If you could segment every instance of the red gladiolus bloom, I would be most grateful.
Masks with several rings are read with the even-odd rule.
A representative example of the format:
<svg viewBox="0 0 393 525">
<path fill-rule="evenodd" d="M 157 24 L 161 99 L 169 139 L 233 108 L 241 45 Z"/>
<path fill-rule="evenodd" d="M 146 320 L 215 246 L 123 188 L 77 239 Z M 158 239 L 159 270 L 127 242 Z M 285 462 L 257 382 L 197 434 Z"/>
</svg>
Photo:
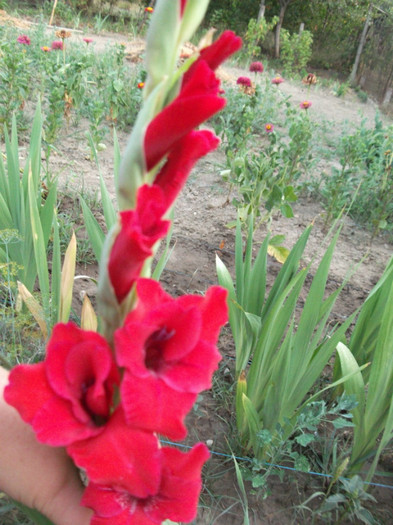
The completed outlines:
<svg viewBox="0 0 393 525">
<path fill-rule="evenodd" d="M 148 430 L 155 431 L 172 439 L 183 439 L 187 433 L 182 420 L 193 405 L 198 393 L 211 387 L 211 378 L 221 358 L 216 346 L 220 328 L 227 320 L 226 290 L 216 286 L 209 289 L 205 296 L 189 295 L 174 299 L 164 291 L 158 282 L 148 279 L 138 279 L 136 287 L 137 301 L 136 308 L 129 313 L 122 328 L 115 332 L 115 350 L 118 364 L 125 369 L 121 388 L 121 392 L 127 423 Z"/>
<path fill-rule="evenodd" d="M 8 384 L 5 390 L 4 397 L 8 404 L 17 409 L 24 421 L 32 425 L 38 440 L 51 446 L 66 446 L 76 441 L 85 439 L 100 433 L 109 418 L 114 386 L 119 380 L 117 369 L 114 364 L 110 347 L 102 336 L 94 332 L 82 330 L 71 322 L 67 324 L 58 324 L 54 327 L 51 338 L 47 346 L 46 361 L 37 364 L 17 366 L 11 371 Z"/>
<path fill-rule="evenodd" d="M 78 467 L 85 470 L 90 481 L 102 485 L 109 485 L 113 484 L 120 490 L 127 491 L 139 498 L 145 498 L 156 493 L 159 487 L 161 475 L 162 457 L 159 441 L 154 433 L 144 431 L 137 428 L 131 428 L 126 425 L 123 411 L 120 406 L 114 413 L 102 433 L 95 437 L 75 443 L 67 447 L 67 451 Z M 143 390 L 139 393 L 143 399 Z"/>
<path fill-rule="evenodd" d="M 265 130 L 268 134 L 269 133 L 273 132 L 274 128 L 273 124 L 268 123 L 268 124 L 265 125 Z"/>
<path fill-rule="evenodd" d="M 164 193 L 158 186 L 143 185 L 138 189 L 136 209 L 120 212 L 121 229 L 112 246 L 108 265 L 109 277 L 119 303 L 128 295 L 133 284 L 139 275 L 145 260 L 152 255 L 152 248 L 157 241 L 165 236 L 171 223 L 161 219 L 167 208 Z"/>
<path fill-rule="evenodd" d="M 312 103 L 312 102 L 307 100 L 300 103 L 300 108 L 303 109 L 307 110 L 307 109 L 311 107 Z"/>
<path fill-rule="evenodd" d="M 236 83 L 243 86 L 247 87 L 251 87 L 252 85 L 250 78 L 242 76 L 238 78 Z"/>
<path fill-rule="evenodd" d="M 220 141 L 212 132 L 205 130 L 200 131 L 193 131 L 188 134 L 177 143 L 171 151 L 165 164 L 154 180 L 154 184 L 162 188 L 165 197 L 166 203 L 166 208 L 170 207 L 183 187 L 192 168 L 199 159 L 217 147 Z"/>
<path fill-rule="evenodd" d="M 53 41 L 51 47 L 54 50 L 62 50 L 63 48 L 63 41 L 59 40 L 61 41 Z"/>
<path fill-rule="evenodd" d="M 218 95 L 219 87 L 219 81 L 206 63 L 202 61 L 195 68 L 192 75 L 183 86 L 178 96 L 151 121 L 147 128 L 144 141 L 145 159 L 148 172 L 172 149 L 177 142 L 197 126 L 209 118 L 224 107 L 226 101 Z"/>
<path fill-rule="evenodd" d="M 117 486 L 106 486 L 90 483 L 86 489 L 81 504 L 92 509 L 95 513 L 91 521 L 91 525 L 155 525 L 160 524 L 167 519 L 177 522 L 187 523 L 195 519 L 197 512 L 197 507 L 201 486 L 201 468 L 210 455 L 205 444 L 199 443 L 186 453 L 180 451 L 174 448 L 165 447 L 161 449 L 163 461 L 162 474 L 159 488 L 154 495 L 141 499 Z"/>
<path fill-rule="evenodd" d="M 27 35 L 24 34 L 17 37 L 17 41 L 18 43 L 26 45 L 30 45 L 31 44 L 31 40 L 30 39 Z"/>
<path fill-rule="evenodd" d="M 264 67 L 262 63 L 258 61 L 257 61 L 250 63 L 249 71 L 252 72 L 258 72 L 262 73 L 264 71 Z"/>
</svg>

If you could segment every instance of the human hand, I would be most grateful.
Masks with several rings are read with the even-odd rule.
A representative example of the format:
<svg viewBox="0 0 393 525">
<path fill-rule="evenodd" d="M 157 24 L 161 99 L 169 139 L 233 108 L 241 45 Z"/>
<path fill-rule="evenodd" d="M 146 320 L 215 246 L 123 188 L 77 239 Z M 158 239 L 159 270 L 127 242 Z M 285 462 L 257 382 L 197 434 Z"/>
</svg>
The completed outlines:
<svg viewBox="0 0 393 525">
<path fill-rule="evenodd" d="M 23 422 L 17 411 L 6 403 L 3 397 L 3 392 L 8 380 L 8 372 L 0 367 L 0 490 L 5 492 L 12 498 L 31 508 L 36 509 L 45 515 L 56 525 L 89 525 L 92 511 L 80 505 L 83 489 L 77 470 L 63 448 L 49 447 L 38 442 L 33 431 L 29 425 Z"/>
</svg>

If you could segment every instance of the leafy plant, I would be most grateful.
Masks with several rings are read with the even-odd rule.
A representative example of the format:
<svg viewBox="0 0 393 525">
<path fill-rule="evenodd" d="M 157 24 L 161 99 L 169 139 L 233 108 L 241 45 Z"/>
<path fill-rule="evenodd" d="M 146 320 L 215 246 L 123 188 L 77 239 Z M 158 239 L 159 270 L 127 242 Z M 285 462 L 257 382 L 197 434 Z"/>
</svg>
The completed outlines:
<svg viewBox="0 0 393 525">
<path fill-rule="evenodd" d="M 259 20 L 252 18 L 249 21 L 246 33 L 245 32 L 244 38 L 245 44 L 243 53 L 249 60 L 261 54 L 261 47 L 267 35 L 276 25 L 278 21 L 278 17 L 274 16 L 269 22 L 263 17 Z"/>
<path fill-rule="evenodd" d="M 323 502 L 316 512 L 316 514 L 333 519 L 336 524 L 342 523 L 344 519 L 349 519 L 351 523 L 363 523 L 367 525 L 377 525 L 377 522 L 370 511 L 363 505 L 367 503 L 376 503 L 375 498 L 366 491 L 363 481 L 360 476 L 356 475 L 348 479 L 339 476 L 338 482 L 339 486 L 335 494 L 328 496 Z"/>
<path fill-rule="evenodd" d="M 243 474 L 245 479 L 251 481 L 252 487 L 258 491 L 262 491 L 264 497 L 270 494 L 269 483 L 269 477 L 273 475 L 283 476 L 283 470 L 279 467 L 289 461 L 297 471 L 306 472 L 310 471 L 315 460 L 326 447 L 326 430 L 320 431 L 321 427 L 331 426 L 333 430 L 329 440 L 333 442 L 332 450 L 324 452 L 326 456 L 322 471 L 329 474 L 332 468 L 336 469 L 340 459 L 337 455 L 338 436 L 337 432 L 344 428 L 352 427 L 351 416 L 347 411 L 357 403 L 348 396 L 343 396 L 330 406 L 323 400 L 311 402 L 305 405 L 292 424 L 293 428 L 292 435 L 288 438 L 285 428 L 279 424 L 274 434 L 267 429 L 263 429 L 258 433 L 257 437 L 261 445 L 268 450 L 267 462 L 254 457 L 249 468 L 245 463 L 242 467 Z"/>
<path fill-rule="evenodd" d="M 338 145 L 338 152 L 341 169 L 333 168 L 331 177 L 327 177 L 321 191 L 324 204 L 327 209 L 326 223 L 337 216 L 344 207 L 353 218 L 366 226 L 371 230 L 372 238 L 381 230 L 390 230 L 393 213 L 393 189 L 392 178 L 393 155 L 391 148 L 393 137 L 393 126 L 385 127 L 377 114 L 374 128 L 370 128 L 366 125 L 366 121 L 362 121 L 359 130 L 353 134 L 343 134 Z"/>
<path fill-rule="evenodd" d="M 302 32 L 290 34 L 286 29 L 281 29 L 280 35 L 281 43 L 281 57 L 284 64 L 284 69 L 287 74 L 299 73 L 305 69 L 311 57 L 312 51 L 313 36 L 310 31 L 304 30 Z"/>
<path fill-rule="evenodd" d="M 26 46 L 17 42 L 15 37 L 15 41 L 2 41 L 0 51 L 0 130 L 0 137 L 5 124 L 10 127 L 13 114 L 19 121 L 23 113 L 24 107 L 31 91 L 31 84 L 29 81 L 29 69 L 31 61 L 26 51 Z"/>
<path fill-rule="evenodd" d="M 228 290 L 229 318 L 236 349 L 236 373 L 237 377 L 236 414 L 238 430 L 246 450 L 253 449 L 255 456 L 260 459 L 266 459 L 275 442 L 292 434 L 294 422 L 299 412 L 312 398 L 305 400 L 350 324 L 353 316 L 339 327 L 327 331 L 328 318 L 341 288 L 325 298 L 325 288 L 331 259 L 338 234 L 334 238 L 327 249 L 315 274 L 299 318 L 295 317 L 296 305 L 311 265 L 299 271 L 299 265 L 311 228 L 307 228 L 292 249 L 266 297 L 266 263 L 268 240 L 267 236 L 252 265 L 252 224 L 251 220 L 243 258 L 243 249 L 240 222 L 237 228 L 235 261 L 236 271 L 236 287 L 226 267 L 217 256 L 217 271 L 219 283 Z M 263 430 L 269 431 L 273 437 L 271 443 L 261 443 L 257 435 Z M 282 437 L 277 434 L 278 424 L 283 430 Z"/>
<path fill-rule="evenodd" d="M 289 142 L 280 132 L 272 131 L 267 134 L 268 145 L 257 153 L 246 151 L 244 146 L 240 152 L 236 152 L 229 144 L 236 141 L 236 135 L 230 135 L 228 130 L 231 128 L 226 128 L 226 135 L 231 138 L 227 149 L 227 165 L 229 169 L 221 172 L 225 179 L 237 190 L 238 196 L 233 199 L 233 203 L 237 208 L 243 222 L 246 223 L 251 214 L 258 223 L 270 221 L 274 212 L 279 211 L 284 216 L 289 218 L 293 216 L 291 204 L 297 200 L 295 189 L 295 183 L 302 171 L 307 169 L 313 160 L 310 151 L 310 144 L 312 136 L 312 126 L 307 115 L 294 110 L 288 106 L 286 113 L 286 122 L 288 126 Z M 260 210 L 262 204 L 264 209 Z"/>
<path fill-rule="evenodd" d="M 56 183 L 46 190 L 41 185 L 41 143 L 42 123 L 39 105 L 35 113 L 30 142 L 30 146 L 24 168 L 20 168 L 18 145 L 18 140 L 15 117 L 12 123 L 11 139 L 5 130 L 6 165 L 0 155 L 0 230 L 16 230 L 18 241 L 8 245 L 8 253 L 9 259 L 18 265 L 17 279 L 26 285 L 31 292 L 38 274 L 42 293 L 45 294 L 47 278 L 41 265 L 42 257 L 46 252 L 54 218 L 54 211 L 56 200 Z M 5 245 L 0 247 L 0 261 L 6 261 Z"/>
<path fill-rule="evenodd" d="M 368 470 L 366 479 L 370 481 L 375 472 L 378 460 L 383 450 L 393 438 L 393 314 L 391 308 L 393 297 L 393 259 L 391 259 L 380 280 L 374 288 L 361 308 L 349 345 L 353 350 L 353 354 L 346 352 L 346 348 L 341 342 L 337 349 L 340 360 L 340 366 L 343 374 L 354 373 L 345 385 L 345 392 L 355 396 L 359 404 L 352 410 L 355 425 L 350 463 L 350 469 L 352 473 L 357 473 L 366 462 L 372 459 L 372 463 Z M 371 361 L 371 365 L 361 373 L 359 365 Z"/>
</svg>

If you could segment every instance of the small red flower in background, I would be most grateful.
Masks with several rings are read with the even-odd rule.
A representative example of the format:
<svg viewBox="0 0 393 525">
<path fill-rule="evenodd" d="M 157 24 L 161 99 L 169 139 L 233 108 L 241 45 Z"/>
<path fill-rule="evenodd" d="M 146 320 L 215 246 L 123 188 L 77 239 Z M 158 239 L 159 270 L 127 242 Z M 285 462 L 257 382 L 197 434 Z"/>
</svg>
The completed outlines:
<svg viewBox="0 0 393 525">
<path fill-rule="evenodd" d="M 59 40 L 61 41 L 53 41 L 51 45 L 51 48 L 54 50 L 62 50 L 63 48 L 63 41 Z"/>
<path fill-rule="evenodd" d="M 170 226 L 170 221 L 163 221 L 162 217 L 166 210 L 166 201 L 162 189 L 157 186 L 144 185 L 138 189 L 136 210 L 127 210 L 120 213 L 121 229 L 113 244 L 108 265 L 109 276 L 118 301 L 120 304 L 130 291 L 133 284 L 139 275 L 145 260 L 152 255 L 152 248 L 157 241 L 165 236 Z"/>
<path fill-rule="evenodd" d="M 83 40 L 86 44 L 90 45 L 89 44 L 93 42 L 93 39 L 88 37 L 84 37 L 86 38 L 83 38 Z"/>
<path fill-rule="evenodd" d="M 300 107 L 301 109 L 305 109 L 306 110 L 312 106 L 312 102 L 307 100 L 305 101 L 304 101 L 300 103 Z"/>
<path fill-rule="evenodd" d="M 183 439 L 187 432 L 182 421 L 195 401 L 198 393 L 211 387 L 211 379 L 221 357 L 215 345 L 217 341 L 220 328 L 227 320 L 226 291 L 219 287 L 210 287 L 205 296 L 187 295 L 174 299 L 164 291 L 158 282 L 148 279 L 139 279 L 136 286 L 137 301 L 136 308 L 129 313 L 122 328 L 115 331 L 115 348 L 117 363 L 125 369 L 121 389 L 121 393 L 126 419 L 129 425 L 155 431 L 172 439 Z"/>
<path fill-rule="evenodd" d="M 151 7 L 146 7 L 145 10 L 145 12 L 149 13 L 153 13 L 154 9 Z"/>
<path fill-rule="evenodd" d="M 265 126 L 265 130 L 268 134 L 269 133 L 273 132 L 274 128 L 273 124 L 267 123 Z"/>
<path fill-rule="evenodd" d="M 51 48 L 47 46 L 42 46 L 41 49 L 43 52 L 50 52 L 51 50 Z"/>
<path fill-rule="evenodd" d="M 90 483 L 84 493 L 81 504 L 94 510 L 95 514 L 91 521 L 91 525 L 157 525 L 168 519 L 172 521 L 187 523 L 196 518 L 198 499 L 202 484 L 201 479 L 201 468 L 210 456 L 205 444 L 199 443 L 186 453 L 180 451 L 174 448 L 166 447 L 161 448 L 162 458 L 162 469 L 159 487 L 155 494 L 145 498 L 140 498 L 116 485 L 112 486 Z"/>
<path fill-rule="evenodd" d="M 250 63 L 249 71 L 252 72 L 258 72 L 262 73 L 264 71 L 264 67 L 262 63 L 258 61 L 257 61 Z"/>
<path fill-rule="evenodd" d="M 280 75 L 278 75 L 272 79 L 272 83 L 276 85 L 278 85 L 285 81 L 284 80 Z"/>
<path fill-rule="evenodd" d="M 114 386 L 119 383 L 119 375 L 113 359 L 111 349 L 105 339 L 97 333 L 83 330 L 72 323 L 55 325 L 50 341 L 48 342 L 45 361 L 37 364 L 16 366 L 10 373 L 9 383 L 4 392 L 6 402 L 18 410 L 23 420 L 31 424 L 39 441 L 52 446 L 64 446 L 99 434 L 110 416 Z"/>
<path fill-rule="evenodd" d="M 143 89 L 145 85 L 145 84 L 144 82 L 140 82 L 137 84 L 137 88 L 139 89 Z"/>
<path fill-rule="evenodd" d="M 249 77 L 241 76 L 240 78 L 239 76 L 236 83 L 239 85 L 247 87 L 251 87 L 252 85 L 251 80 Z"/>
<path fill-rule="evenodd" d="M 17 41 L 18 43 L 26 45 L 30 45 L 31 44 L 31 40 L 30 39 L 27 35 L 23 34 L 17 37 Z"/>
</svg>

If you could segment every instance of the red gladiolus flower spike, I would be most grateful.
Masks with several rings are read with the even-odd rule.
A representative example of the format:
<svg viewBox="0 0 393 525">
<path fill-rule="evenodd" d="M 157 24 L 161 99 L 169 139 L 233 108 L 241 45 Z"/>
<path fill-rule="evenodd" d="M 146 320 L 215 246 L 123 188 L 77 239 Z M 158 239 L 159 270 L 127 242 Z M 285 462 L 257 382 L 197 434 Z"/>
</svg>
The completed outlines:
<svg viewBox="0 0 393 525">
<path fill-rule="evenodd" d="M 160 187 L 163 191 L 166 203 L 166 208 L 170 207 L 183 187 L 192 168 L 199 159 L 214 149 L 219 145 L 219 140 L 212 132 L 205 130 L 200 131 L 193 131 L 188 134 L 177 143 L 171 151 L 165 164 L 154 180 L 154 184 Z"/>
<path fill-rule="evenodd" d="M 119 383 L 118 371 L 114 364 L 110 347 L 104 338 L 95 332 L 83 331 L 72 323 L 55 325 L 48 347 L 45 362 L 31 365 L 19 365 L 12 370 L 9 377 L 9 383 L 4 392 L 5 401 L 18 410 L 23 420 L 32 425 L 38 440 L 51 446 L 66 446 L 76 441 L 85 439 L 101 433 L 105 424 L 109 418 L 114 386 Z"/>
<path fill-rule="evenodd" d="M 114 242 L 110 255 L 108 266 L 109 276 L 119 304 L 127 296 L 133 284 L 139 275 L 145 260 L 152 255 L 152 248 L 157 241 L 165 236 L 171 223 L 161 219 L 167 209 L 165 196 L 161 188 L 157 186 L 142 185 L 138 191 L 136 209 L 120 212 L 121 230 Z"/>
<path fill-rule="evenodd" d="M 145 159 L 148 172 L 171 150 L 176 143 L 192 130 L 224 107 L 225 100 L 218 96 L 219 86 L 219 81 L 205 62 L 200 62 L 194 71 L 192 76 L 186 84 L 184 84 L 178 96 L 151 121 L 147 128 L 144 141 Z"/>
<path fill-rule="evenodd" d="M 82 504 L 94 510 L 95 514 L 91 521 L 91 525 L 157 525 L 168 519 L 177 522 L 187 523 L 195 519 L 197 512 L 197 507 L 201 486 L 201 468 L 210 455 L 205 444 L 199 443 L 186 453 L 180 451 L 174 448 L 165 447 L 161 449 L 163 461 L 161 482 L 156 494 L 146 498 L 140 499 L 118 487 L 98 485 L 90 483 L 86 490 L 82 499 Z"/>
<path fill-rule="evenodd" d="M 128 424 L 155 431 L 172 439 L 183 439 L 186 435 L 183 419 L 195 401 L 198 393 L 211 387 L 211 379 L 221 357 L 216 347 L 220 327 L 227 321 L 226 291 L 219 287 L 211 287 L 204 296 L 188 295 L 174 299 L 166 293 L 156 281 L 141 278 L 137 283 L 136 291 L 138 298 L 136 308 L 129 313 L 122 328 L 115 332 L 115 348 L 118 364 L 125 369 L 121 390 L 125 414 Z M 143 392 L 144 403 L 140 399 L 141 388 Z"/>
</svg>

